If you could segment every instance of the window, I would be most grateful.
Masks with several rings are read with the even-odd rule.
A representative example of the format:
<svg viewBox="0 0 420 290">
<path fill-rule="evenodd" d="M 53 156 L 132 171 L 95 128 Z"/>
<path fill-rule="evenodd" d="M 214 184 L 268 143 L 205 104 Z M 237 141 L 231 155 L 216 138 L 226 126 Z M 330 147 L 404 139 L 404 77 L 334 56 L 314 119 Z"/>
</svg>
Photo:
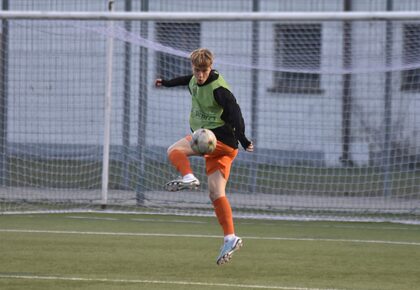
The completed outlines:
<svg viewBox="0 0 420 290">
<path fill-rule="evenodd" d="M 201 28 L 199 23 L 179 23 L 161 22 L 156 24 L 156 40 L 161 44 L 173 48 L 178 49 L 184 52 L 189 52 L 200 47 L 201 39 Z M 156 64 L 157 72 L 156 70 L 157 77 L 168 79 L 178 76 L 191 74 L 191 64 L 189 58 L 178 56 L 168 53 L 158 51 L 156 54 L 157 63 Z"/>
<path fill-rule="evenodd" d="M 321 24 L 276 24 L 274 27 L 275 55 L 274 57 L 276 66 L 286 69 L 290 69 L 290 72 L 280 71 L 275 71 L 273 77 L 273 87 L 269 90 L 273 92 L 290 93 L 317 94 L 322 93 L 320 86 L 320 73 L 315 73 L 299 72 L 299 70 L 311 71 L 320 69 L 321 59 L 321 34 L 322 28 Z"/>
<path fill-rule="evenodd" d="M 420 61 L 419 57 L 420 55 L 420 24 L 405 24 L 403 27 L 403 65 L 412 64 Z M 420 69 L 410 69 L 408 70 L 403 70 L 401 77 L 401 91 L 411 91 L 420 92 Z"/>
</svg>

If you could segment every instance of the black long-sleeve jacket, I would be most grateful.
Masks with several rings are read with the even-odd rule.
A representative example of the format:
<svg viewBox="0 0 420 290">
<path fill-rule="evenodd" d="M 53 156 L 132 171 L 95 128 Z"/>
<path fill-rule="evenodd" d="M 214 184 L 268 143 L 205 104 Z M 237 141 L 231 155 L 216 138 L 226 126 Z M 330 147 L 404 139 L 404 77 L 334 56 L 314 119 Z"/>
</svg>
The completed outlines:
<svg viewBox="0 0 420 290">
<path fill-rule="evenodd" d="M 223 112 L 221 118 L 225 123 L 223 126 L 212 129 L 217 139 L 227 145 L 233 148 L 238 148 L 238 140 L 245 150 L 251 143 L 247 138 L 245 134 L 245 126 L 241 110 L 234 96 L 227 88 L 219 87 L 213 91 L 215 101 L 223 108 Z M 183 86 L 188 86 L 189 83 L 193 75 L 188 75 L 179 77 L 169 80 L 162 80 L 162 85 L 166 87 Z M 208 78 L 205 83 L 201 85 L 201 87 L 217 79 L 220 75 L 212 70 L 210 73 Z"/>
</svg>

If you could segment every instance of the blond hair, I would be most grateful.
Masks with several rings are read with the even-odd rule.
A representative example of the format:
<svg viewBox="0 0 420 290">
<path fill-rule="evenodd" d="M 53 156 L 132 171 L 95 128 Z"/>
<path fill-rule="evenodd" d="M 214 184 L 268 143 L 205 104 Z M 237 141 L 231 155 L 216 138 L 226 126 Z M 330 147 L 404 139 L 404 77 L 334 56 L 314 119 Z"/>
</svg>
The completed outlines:
<svg viewBox="0 0 420 290">
<path fill-rule="evenodd" d="M 214 57 L 211 51 L 205 48 L 200 48 L 195 50 L 190 54 L 190 56 L 191 62 L 194 67 L 203 68 L 207 68 L 212 66 Z"/>
</svg>

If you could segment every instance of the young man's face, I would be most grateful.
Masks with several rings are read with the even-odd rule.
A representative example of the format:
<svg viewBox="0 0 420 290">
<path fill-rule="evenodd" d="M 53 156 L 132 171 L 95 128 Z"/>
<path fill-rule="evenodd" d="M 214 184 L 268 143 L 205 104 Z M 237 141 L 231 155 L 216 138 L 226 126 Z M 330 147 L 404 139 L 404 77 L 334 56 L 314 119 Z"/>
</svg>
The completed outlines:
<svg viewBox="0 0 420 290">
<path fill-rule="evenodd" d="M 193 74 L 197 80 L 197 83 L 200 85 L 204 84 L 208 78 L 211 71 L 211 67 L 207 67 L 207 68 L 192 66 Z"/>
</svg>

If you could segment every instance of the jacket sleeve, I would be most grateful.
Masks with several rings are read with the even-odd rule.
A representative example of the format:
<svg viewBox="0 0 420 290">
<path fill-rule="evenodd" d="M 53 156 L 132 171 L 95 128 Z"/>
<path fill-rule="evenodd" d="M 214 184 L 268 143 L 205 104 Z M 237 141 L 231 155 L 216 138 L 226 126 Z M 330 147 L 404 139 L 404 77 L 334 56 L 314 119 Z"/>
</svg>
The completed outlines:
<svg viewBox="0 0 420 290">
<path fill-rule="evenodd" d="M 244 121 L 240 107 L 235 98 L 233 94 L 226 88 L 221 87 L 214 90 L 214 97 L 217 103 L 223 108 L 223 112 L 221 118 L 227 123 L 231 125 L 235 136 L 245 150 L 251 143 L 245 135 L 245 125 Z"/>
<path fill-rule="evenodd" d="M 188 76 L 183 76 L 167 80 L 162 79 L 162 86 L 167 87 L 184 86 L 188 85 L 193 75 L 186 75 Z"/>
</svg>

